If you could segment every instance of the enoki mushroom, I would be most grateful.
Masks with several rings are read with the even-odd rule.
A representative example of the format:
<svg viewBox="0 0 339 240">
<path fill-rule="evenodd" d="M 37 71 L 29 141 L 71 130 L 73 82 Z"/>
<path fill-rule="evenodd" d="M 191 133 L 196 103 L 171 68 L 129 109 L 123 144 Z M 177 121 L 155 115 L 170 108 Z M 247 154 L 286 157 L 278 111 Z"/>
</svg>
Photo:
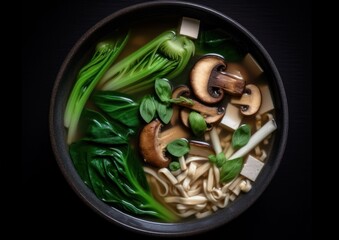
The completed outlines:
<svg viewBox="0 0 339 240">
<path fill-rule="evenodd" d="M 144 167 L 144 171 L 148 174 L 149 183 L 155 186 L 156 192 L 155 192 L 163 201 L 169 205 L 178 216 L 183 217 L 188 217 L 193 215 L 197 218 L 205 217 L 213 213 L 219 208 L 224 208 L 228 205 L 229 201 L 234 200 L 233 192 L 229 188 L 233 183 L 224 184 L 219 181 L 220 177 L 219 170 L 215 165 L 210 163 L 207 157 L 195 156 L 190 155 L 186 160 L 183 156 L 179 160 L 180 166 L 180 170 L 174 174 L 166 168 L 162 168 L 157 171 L 149 167 Z M 241 190 L 248 190 L 248 186 L 245 186 L 246 182 L 243 185 Z"/>
</svg>

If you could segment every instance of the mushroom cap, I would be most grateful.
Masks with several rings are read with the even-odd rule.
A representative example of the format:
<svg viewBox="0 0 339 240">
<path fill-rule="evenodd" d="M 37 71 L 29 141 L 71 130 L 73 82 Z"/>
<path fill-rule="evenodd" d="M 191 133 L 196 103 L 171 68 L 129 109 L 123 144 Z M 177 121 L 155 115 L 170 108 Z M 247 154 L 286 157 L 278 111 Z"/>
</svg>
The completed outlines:
<svg viewBox="0 0 339 240">
<path fill-rule="evenodd" d="M 260 108 L 262 99 L 260 89 L 256 86 L 252 84 L 247 84 L 244 93 L 241 97 L 240 99 L 232 98 L 231 101 L 232 104 L 239 105 L 241 106 L 240 111 L 243 115 L 249 116 L 254 114 L 258 112 L 259 108 Z"/>
<path fill-rule="evenodd" d="M 224 96 L 224 91 L 220 89 L 209 86 L 209 81 L 211 74 L 216 67 L 223 68 L 227 68 L 223 58 L 215 55 L 209 55 L 201 58 L 193 67 L 190 74 L 190 81 L 194 94 L 201 100 L 207 103 L 216 103 L 222 100 Z"/>
<path fill-rule="evenodd" d="M 162 126 L 161 122 L 157 119 L 156 119 L 145 126 L 142 130 L 140 134 L 140 139 L 139 144 L 140 150 L 143 156 L 145 162 L 146 162 L 156 167 L 162 168 L 168 166 L 170 162 L 170 160 L 166 157 L 164 153 L 165 145 L 159 141 L 159 134 Z"/>
</svg>

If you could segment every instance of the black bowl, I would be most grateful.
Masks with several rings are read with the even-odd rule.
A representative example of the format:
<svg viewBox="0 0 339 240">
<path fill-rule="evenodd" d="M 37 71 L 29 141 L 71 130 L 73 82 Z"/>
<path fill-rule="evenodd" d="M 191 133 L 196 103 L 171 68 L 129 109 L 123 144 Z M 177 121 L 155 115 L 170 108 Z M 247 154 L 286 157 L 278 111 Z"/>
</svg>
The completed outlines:
<svg viewBox="0 0 339 240">
<path fill-rule="evenodd" d="M 213 229 L 230 221 L 238 216 L 254 203 L 263 192 L 276 172 L 283 155 L 287 139 L 288 119 L 288 110 L 286 97 L 282 81 L 276 67 L 271 58 L 262 45 L 241 25 L 228 17 L 216 11 L 203 6 L 184 2 L 152 2 L 135 5 L 121 10 L 112 14 L 98 23 L 82 36 L 69 53 L 62 65 L 56 79 L 51 100 L 50 113 L 50 133 L 52 145 L 59 166 L 66 179 L 72 188 L 87 205 L 109 221 L 131 230 L 148 234 L 174 236 L 195 234 Z M 245 44 L 247 48 L 265 71 L 272 92 L 276 113 L 276 120 L 278 127 L 274 135 L 274 143 L 264 168 L 256 180 L 251 191 L 242 195 L 226 208 L 218 211 L 209 217 L 176 223 L 163 223 L 141 219 L 123 212 L 106 204 L 97 198 L 91 190 L 81 180 L 74 167 L 68 151 L 68 146 L 66 142 L 66 131 L 63 125 L 63 119 L 66 102 L 77 74 L 84 61 L 89 54 L 89 49 L 93 48 L 101 37 L 106 35 L 109 30 L 124 25 L 146 18 L 155 19 L 164 15 L 173 16 L 183 16 L 195 18 L 210 24 L 214 24 L 226 29 L 231 34 Z"/>
</svg>

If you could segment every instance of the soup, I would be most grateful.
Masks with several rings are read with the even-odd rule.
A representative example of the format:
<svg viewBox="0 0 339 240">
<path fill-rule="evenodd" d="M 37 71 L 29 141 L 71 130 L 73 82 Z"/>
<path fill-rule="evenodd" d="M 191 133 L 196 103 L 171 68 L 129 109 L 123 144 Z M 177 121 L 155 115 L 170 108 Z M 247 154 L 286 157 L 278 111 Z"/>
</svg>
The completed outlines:
<svg viewBox="0 0 339 240">
<path fill-rule="evenodd" d="M 272 144 L 272 134 L 277 127 L 274 120 L 274 105 L 266 77 L 260 65 L 243 44 L 226 31 L 198 20 L 184 17 L 180 18 L 163 18 L 159 21 L 135 23 L 128 31 L 116 29 L 111 36 L 106 36 L 97 42 L 80 70 L 67 103 L 64 118 L 70 155 L 79 176 L 98 198 L 110 205 L 134 215 L 159 221 L 174 222 L 186 219 L 206 217 L 219 209 L 227 207 L 240 195 L 249 192 L 264 165 Z"/>
</svg>

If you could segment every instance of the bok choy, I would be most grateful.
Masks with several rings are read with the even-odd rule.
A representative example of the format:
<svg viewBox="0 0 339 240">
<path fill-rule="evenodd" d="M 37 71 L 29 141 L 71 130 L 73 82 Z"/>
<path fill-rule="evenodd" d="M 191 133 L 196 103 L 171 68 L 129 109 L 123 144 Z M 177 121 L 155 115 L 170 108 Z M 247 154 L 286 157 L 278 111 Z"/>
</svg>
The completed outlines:
<svg viewBox="0 0 339 240">
<path fill-rule="evenodd" d="M 81 116 L 81 121 L 85 130 L 81 139 L 70 145 L 70 155 L 76 169 L 80 177 L 84 182 L 95 194 L 100 199 L 110 205 L 118 207 L 136 215 L 152 216 L 168 222 L 176 221 L 177 217 L 171 211 L 156 200 L 151 193 L 141 164 L 141 160 L 130 145 L 129 139 L 133 131 L 125 127 L 120 127 L 120 123 L 115 120 L 110 121 L 103 115 L 93 110 L 85 109 Z"/>
<path fill-rule="evenodd" d="M 99 84 L 99 88 L 103 90 L 112 90 L 131 94 L 152 88 L 154 83 L 155 79 L 164 77 L 171 79 L 181 73 L 194 53 L 195 49 L 195 45 L 191 40 L 184 36 L 177 35 L 174 31 L 166 31 L 136 51 L 115 64 L 108 70 L 102 78 Z"/>
<path fill-rule="evenodd" d="M 129 37 L 127 33 L 124 37 L 115 41 L 107 41 L 101 42 L 97 44 L 95 52 L 91 60 L 80 70 L 73 88 L 67 103 L 64 118 L 64 125 L 68 130 L 68 134 L 67 141 L 70 145 L 75 139 L 76 131 L 81 114 L 84 107 L 89 97 L 103 75 L 118 56 L 124 47 Z"/>
</svg>

